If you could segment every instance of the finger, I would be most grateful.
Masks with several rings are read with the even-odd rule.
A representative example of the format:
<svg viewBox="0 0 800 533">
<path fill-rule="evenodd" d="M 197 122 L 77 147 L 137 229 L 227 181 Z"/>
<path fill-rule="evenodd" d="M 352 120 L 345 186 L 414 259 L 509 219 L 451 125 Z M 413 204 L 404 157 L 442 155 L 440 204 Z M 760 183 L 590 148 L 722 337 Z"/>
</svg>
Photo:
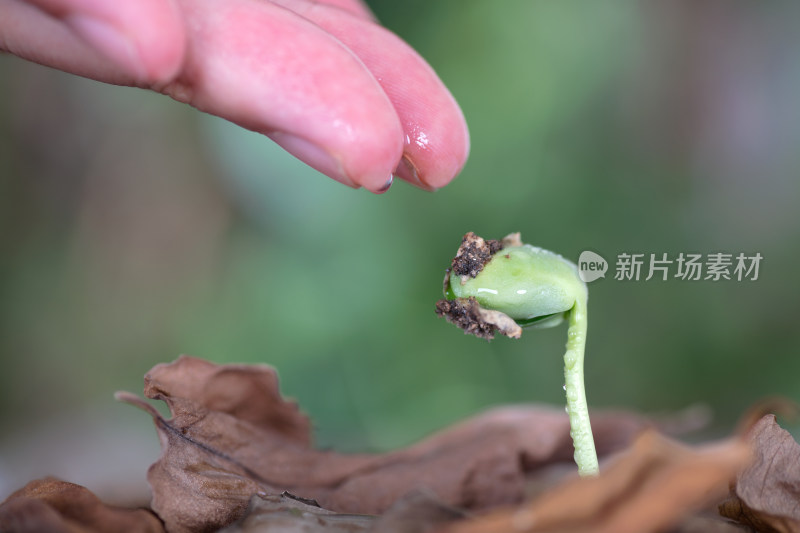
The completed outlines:
<svg viewBox="0 0 800 533">
<path fill-rule="evenodd" d="M 288 151 L 325 174 L 353 187 L 362 186 L 376 193 L 385 187 L 402 155 L 403 133 L 393 106 L 377 82 L 359 60 L 337 40 L 315 25 L 284 8 L 258 0 L 179 0 L 187 19 L 189 51 L 184 71 L 176 82 L 164 88 L 164 92 L 209 113 L 221 116 L 248 128 L 268 135 Z"/>
<path fill-rule="evenodd" d="M 397 168 L 397 175 L 406 180 L 423 188 L 434 189 L 441 187 L 453 179 L 463 167 L 469 151 L 469 136 L 465 120 L 458 104 L 430 66 L 406 43 L 384 28 L 334 8 L 305 0 L 280 0 L 281 4 L 314 22 L 337 38 L 358 56 L 379 82 L 395 107 L 404 131 L 403 163 Z"/>
<path fill-rule="evenodd" d="M 148 85 L 171 79 L 180 68 L 185 48 L 184 30 L 179 13 L 171 0 L 138 0 L 134 2 L 110 2 L 106 0 L 0 0 L 0 48 L 29 60 L 83 76 L 111 83 L 129 85 Z"/>
</svg>

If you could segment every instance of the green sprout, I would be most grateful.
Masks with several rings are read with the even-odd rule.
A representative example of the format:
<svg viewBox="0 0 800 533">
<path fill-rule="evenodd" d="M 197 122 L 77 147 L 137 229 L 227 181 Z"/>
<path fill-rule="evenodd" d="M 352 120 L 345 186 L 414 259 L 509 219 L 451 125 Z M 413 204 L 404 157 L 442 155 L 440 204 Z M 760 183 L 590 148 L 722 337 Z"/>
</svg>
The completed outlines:
<svg viewBox="0 0 800 533">
<path fill-rule="evenodd" d="M 587 328 L 587 308 L 588 292 L 586 284 L 580 279 L 576 265 L 557 254 L 522 242 L 518 233 L 509 235 L 501 241 L 483 239 L 470 232 L 464 236 L 458 252 L 446 274 L 444 282 L 445 299 L 437 302 L 436 312 L 468 333 L 491 340 L 497 332 L 513 338 L 520 338 L 523 328 L 543 328 L 557 325 L 568 320 L 568 336 L 564 358 L 567 408 L 575 452 L 574 456 L 580 476 L 589 476 L 598 474 L 598 462 L 589 417 L 583 378 L 584 356 Z"/>
</svg>

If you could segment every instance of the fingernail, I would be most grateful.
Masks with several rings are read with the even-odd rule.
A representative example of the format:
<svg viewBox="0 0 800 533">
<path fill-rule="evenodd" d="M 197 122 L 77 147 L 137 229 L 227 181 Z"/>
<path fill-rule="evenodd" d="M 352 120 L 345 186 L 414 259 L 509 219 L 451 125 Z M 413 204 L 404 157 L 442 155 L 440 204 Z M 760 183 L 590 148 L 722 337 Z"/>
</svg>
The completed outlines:
<svg viewBox="0 0 800 533">
<path fill-rule="evenodd" d="M 411 159 L 407 154 L 403 154 L 400 163 L 395 171 L 395 175 L 415 186 L 426 191 L 435 191 L 435 188 L 423 183 L 421 179 L 417 168 Z"/>
<path fill-rule="evenodd" d="M 384 185 L 380 188 L 374 191 L 377 194 L 382 194 L 388 191 L 392 185 L 393 181 L 393 176 L 390 176 L 389 178 Z"/>
<path fill-rule="evenodd" d="M 126 70 L 138 79 L 144 79 L 146 75 L 146 70 L 137 50 L 133 40 L 123 32 L 106 21 L 83 15 L 72 15 L 64 19 L 88 44 Z"/>
<path fill-rule="evenodd" d="M 267 135 L 288 152 L 313 168 L 331 178 L 352 188 L 358 188 L 360 187 L 347 176 L 339 159 L 326 150 L 307 140 L 288 133 L 278 132 L 274 132 Z"/>
</svg>

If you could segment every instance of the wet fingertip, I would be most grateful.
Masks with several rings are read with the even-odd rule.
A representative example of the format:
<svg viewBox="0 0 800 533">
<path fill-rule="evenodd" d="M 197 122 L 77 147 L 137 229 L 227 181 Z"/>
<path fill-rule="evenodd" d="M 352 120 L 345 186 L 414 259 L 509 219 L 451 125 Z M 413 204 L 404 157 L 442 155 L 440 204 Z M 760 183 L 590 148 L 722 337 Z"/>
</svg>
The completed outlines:
<svg viewBox="0 0 800 533">
<path fill-rule="evenodd" d="M 391 174 L 384 184 L 380 187 L 371 191 L 374 193 L 377 194 L 382 194 L 388 191 L 391 187 L 393 183 L 393 178 L 394 178 Z"/>
<path fill-rule="evenodd" d="M 432 192 L 437 189 L 423 182 L 420 176 L 420 173 L 413 161 L 407 154 L 404 153 L 399 164 L 395 171 L 395 175 L 396 175 L 405 181 L 421 189 Z"/>
<path fill-rule="evenodd" d="M 288 152 L 316 170 L 337 181 L 351 188 L 357 189 L 361 186 L 353 180 L 344 169 L 341 159 L 325 148 L 305 139 L 290 133 L 282 132 L 272 132 L 267 135 Z"/>
</svg>

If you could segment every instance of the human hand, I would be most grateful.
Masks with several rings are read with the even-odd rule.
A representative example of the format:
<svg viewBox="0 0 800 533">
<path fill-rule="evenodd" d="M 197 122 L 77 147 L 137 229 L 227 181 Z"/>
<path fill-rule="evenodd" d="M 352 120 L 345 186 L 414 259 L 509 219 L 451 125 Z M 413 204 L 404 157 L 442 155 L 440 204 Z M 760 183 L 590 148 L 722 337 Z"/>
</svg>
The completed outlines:
<svg viewBox="0 0 800 533">
<path fill-rule="evenodd" d="M 0 0 L 0 48 L 19 57 L 103 82 L 148 88 L 266 135 L 310 166 L 346 185 L 381 192 L 387 190 L 393 174 L 424 189 L 436 189 L 448 183 L 462 169 L 470 146 L 465 120 L 454 99 L 427 63 L 398 37 L 378 25 L 360 0 L 173 0 Z"/>
</svg>

